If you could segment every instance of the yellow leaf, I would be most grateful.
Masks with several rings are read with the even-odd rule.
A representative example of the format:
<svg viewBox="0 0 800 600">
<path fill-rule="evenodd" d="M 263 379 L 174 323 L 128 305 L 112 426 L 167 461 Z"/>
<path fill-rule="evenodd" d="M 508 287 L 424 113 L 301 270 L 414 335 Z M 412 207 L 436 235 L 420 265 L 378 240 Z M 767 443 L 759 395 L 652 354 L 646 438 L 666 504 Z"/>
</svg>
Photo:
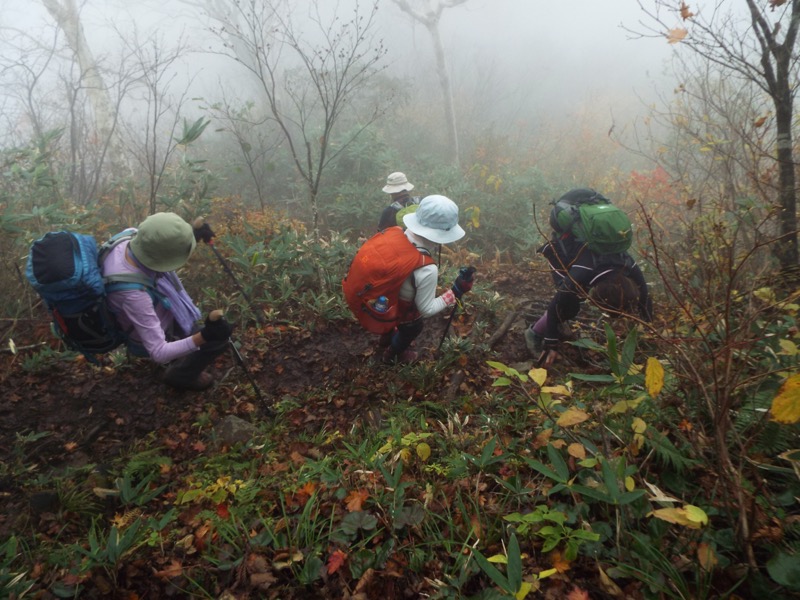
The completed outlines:
<svg viewBox="0 0 800 600">
<path fill-rule="evenodd" d="M 635 481 L 632 476 L 627 476 L 625 479 L 625 487 L 628 492 L 632 492 L 635 488 Z"/>
<path fill-rule="evenodd" d="M 796 344 L 790 340 L 782 339 L 778 341 L 782 351 L 777 354 L 788 356 L 796 356 L 798 353 L 798 349 Z"/>
<path fill-rule="evenodd" d="M 624 413 L 635 408 L 647 397 L 643 395 L 633 400 L 624 400 L 616 402 L 609 411 L 609 414 L 613 414 Z"/>
<path fill-rule="evenodd" d="M 800 422 L 800 375 L 796 374 L 788 378 L 783 384 L 779 390 L 778 394 L 773 400 L 772 405 L 770 410 L 772 419 L 777 422 L 787 424 L 792 424 Z"/>
<path fill-rule="evenodd" d="M 532 588 L 532 583 L 522 581 L 520 587 L 520 588 L 515 594 L 515 600 L 523 600 L 528 594 Z"/>
<path fill-rule="evenodd" d="M 543 570 L 537 574 L 539 579 L 543 579 L 551 576 L 557 573 L 558 571 L 557 569 L 554 568 Z"/>
<path fill-rule="evenodd" d="M 398 452 L 397 456 L 401 459 L 403 463 L 408 464 L 411 458 L 411 452 L 409 448 L 403 448 Z"/>
<path fill-rule="evenodd" d="M 645 421 L 638 417 L 635 417 L 632 422 L 631 427 L 632 431 L 637 434 L 642 434 L 647 430 L 647 425 Z"/>
<path fill-rule="evenodd" d="M 568 427 L 574 425 L 576 425 L 589 419 L 589 415 L 583 410 L 575 408 L 570 408 L 563 412 L 556 422 L 560 427 Z"/>
<path fill-rule="evenodd" d="M 534 368 L 529 371 L 528 375 L 538 386 L 542 387 L 547 377 L 547 370 L 542 368 Z"/>
<path fill-rule="evenodd" d="M 17 349 L 13 339 L 10 338 L 8 344 L 10 352 L 15 355 L 17 354 Z"/>
<path fill-rule="evenodd" d="M 756 298 L 768 303 L 772 303 L 776 301 L 776 296 L 773 288 L 763 287 L 754 291 L 753 294 Z"/>
<path fill-rule="evenodd" d="M 553 394 L 569 396 L 572 394 L 569 388 L 563 385 L 558 385 L 556 386 L 546 386 L 541 388 L 541 392 L 545 394 Z"/>
<path fill-rule="evenodd" d="M 416 452 L 419 458 L 423 461 L 427 461 L 431 454 L 431 450 L 430 446 L 426 443 L 422 442 L 416 446 Z"/>
<path fill-rule="evenodd" d="M 480 207 L 474 205 L 471 209 L 471 214 L 470 219 L 472 227 L 476 229 L 480 227 Z"/>
<path fill-rule="evenodd" d="M 688 518 L 694 523 L 699 523 L 698 527 L 701 525 L 706 525 L 708 522 L 708 517 L 706 513 L 700 508 L 693 505 L 688 504 L 683 507 L 687 513 Z"/>
<path fill-rule="evenodd" d="M 708 518 L 705 512 L 701 509 L 692 505 L 686 505 L 681 508 L 664 508 L 653 511 L 649 515 L 668 522 L 695 529 L 699 529 L 708 522 Z"/>
<path fill-rule="evenodd" d="M 501 564 L 507 564 L 507 558 L 505 555 L 501 554 L 497 554 L 487 558 L 488 562 L 492 563 Z"/>
<path fill-rule="evenodd" d="M 687 36 L 688 32 L 685 28 L 675 28 L 670 30 L 669 30 L 666 37 L 669 44 L 675 44 L 681 41 Z"/>
<path fill-rule="evenodd" d="M 578 443 L 573 443 L 568 446 L 567 451 L 569 455 L 581 460 L 586 457 L 586 452 L 585 448 L 582 444 Z"/>
<path fill-rule="evenodd" d="M 664 383 L 664 369 L 660 362 L 655 357 L 649 357 L 647 361 L 645 379 L 646 388 L 650 396 L 654 398 L 659 394 L 663 387 Z"/>
</svg>

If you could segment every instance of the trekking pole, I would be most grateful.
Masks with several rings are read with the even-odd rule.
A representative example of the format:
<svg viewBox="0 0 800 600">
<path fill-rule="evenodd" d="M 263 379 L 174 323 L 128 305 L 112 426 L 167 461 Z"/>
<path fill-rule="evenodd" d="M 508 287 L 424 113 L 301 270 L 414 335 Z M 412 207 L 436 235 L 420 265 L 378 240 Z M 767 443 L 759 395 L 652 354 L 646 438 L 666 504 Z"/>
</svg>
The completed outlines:
<svg viewBox="0 0 800 600">
<path fill-rule="evenodd" d="M 458 307 L 460 303 L 460 299 L 458 299 L 451 312 L 438 347 L 436 353 L 440 351 L 452 323 Z M 459 277 L 466 281 L 471 282 L 476 271 L 475 267 L 461 267 L 459 270 Z"/>
<path fill-rule="evenodd" d="M 252 301 L 241 285 L 239 281 L 224 258 L 214 244 L 213 237 L 213 232 L 210 235 L 202 237 L 203 241 L 210 247 L 224 270 L 230 277 L 238 290 L 247 303 L 251 311 L 259 324 L 263 324 L 263 316 L 254 309 Z M 196 230 L 200 229 L 206 225 L 204 221 L 203 217 L 198 217 L 193 223 L 193 228 Z"/>
<path fill-rule="evenodd" d="M 269 415 L 274 415 L 274 411 L 267 405 L 259 387 L 246 364 L 246 363 L 233 340 L 230 336 L 227 340 L 237 362 L 244 372 L 253 388 L 257 399 L 265 413 Z M 220 319 L 223 315 L 223 310 L 214 310 L 209 315 L 209 319 L 213 321 Z"/>
</svg>

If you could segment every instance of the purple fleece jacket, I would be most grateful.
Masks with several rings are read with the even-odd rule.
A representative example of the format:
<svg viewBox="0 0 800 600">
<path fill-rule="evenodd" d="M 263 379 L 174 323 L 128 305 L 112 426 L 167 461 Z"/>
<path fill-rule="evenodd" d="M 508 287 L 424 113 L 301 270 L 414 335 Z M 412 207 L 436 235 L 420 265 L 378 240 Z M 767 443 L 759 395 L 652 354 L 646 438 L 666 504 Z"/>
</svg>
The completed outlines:
<svg viewBox="0 0 800 600">
<path fill-rule="evenodd" d="M 147 291 L 138 290 L 112 292 L 108 297 L 109 308 L 115 313 L 118 324 L 130 337 L 132 341 L 142 345 L 154 361 L 163 364 L 187 355 L 199 349 L 190 337 L 172 341 L 167 341 L 165 332 L 172 329 L 173 318 L 171 312 L 163 307 L 160 302 L 154 306 L 152 298 Z M 104 276 L 122 273 L 143 273 L 150 277 L 157 275 L 155 272 L 132 265 L 125 259 L 128 246 L 128 241 L 121 243 L 112 250 L 105 259 L 102 271 Z"/>
</svg>

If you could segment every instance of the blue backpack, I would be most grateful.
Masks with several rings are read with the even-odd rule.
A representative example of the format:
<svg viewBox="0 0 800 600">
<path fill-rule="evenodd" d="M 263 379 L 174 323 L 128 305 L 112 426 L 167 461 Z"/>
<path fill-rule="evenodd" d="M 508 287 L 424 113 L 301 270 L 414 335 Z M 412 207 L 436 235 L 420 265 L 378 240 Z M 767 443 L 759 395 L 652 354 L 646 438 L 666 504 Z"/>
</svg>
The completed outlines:
<svg viewBox="0 0 800 600">
<path fill-rule="evenodd" d="M 113 236 L 99 247 L 93 236 L 65 231 L 51 232 L 32 243 L 26 266 L 26 277 L 45 303 L 52 316 L 52 329 L 69 349 L 80 352 L 91 362 L 97 362 L 94 355 L 106 353 L 116 348 L 127 340 L 127 335 L 119 327 L 107 304 L 107 294 L 114 291 L 135 290 L 147 290 L 155 303 L 160 299 L 155 289 L 155 280 L 141 274 L 120 274 L 103 278 L 101 268 L 106 255 L 121 242 L 131 239 L 136 231 L 132 229 L 127 229 Z"/>
</svg>

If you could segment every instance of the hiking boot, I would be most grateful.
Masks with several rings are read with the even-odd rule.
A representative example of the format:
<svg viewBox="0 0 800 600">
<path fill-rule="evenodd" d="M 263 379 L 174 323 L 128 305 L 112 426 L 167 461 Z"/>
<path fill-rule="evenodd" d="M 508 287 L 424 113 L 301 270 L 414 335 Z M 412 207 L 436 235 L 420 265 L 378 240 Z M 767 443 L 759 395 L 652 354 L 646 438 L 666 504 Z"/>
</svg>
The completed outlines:
<svg viewBox="0 0 800 600">
<path fill-rule="evenodd" d="M 534 331 L 532 327 L 529 327 L 525 330 L 524 335 L 526 346 L 531 354 L 535 357 L 538 357 L 544 350 L 544 337 Z"/>
<path fill-rule="evenodd" d="M 199 376 L 193 381 L 184 381 L 172 376 L 171 378 L 170 369 L 167 369 L 164 378 L 164 383 L 173 388 L 186 391 L 202 391 L 211 387 L 214 383 L 214 377 L 209 373 L 205 372 L 201 372 Z"/>
<path fill-rule="evenodd" d="M 418 353 L 410 349 L 407 349 L 398 354 L 391 346 L 384 351 L 382 359 L 385 364 L 409 364 L 415 362 L 418 357 Z"/>
</svg>

